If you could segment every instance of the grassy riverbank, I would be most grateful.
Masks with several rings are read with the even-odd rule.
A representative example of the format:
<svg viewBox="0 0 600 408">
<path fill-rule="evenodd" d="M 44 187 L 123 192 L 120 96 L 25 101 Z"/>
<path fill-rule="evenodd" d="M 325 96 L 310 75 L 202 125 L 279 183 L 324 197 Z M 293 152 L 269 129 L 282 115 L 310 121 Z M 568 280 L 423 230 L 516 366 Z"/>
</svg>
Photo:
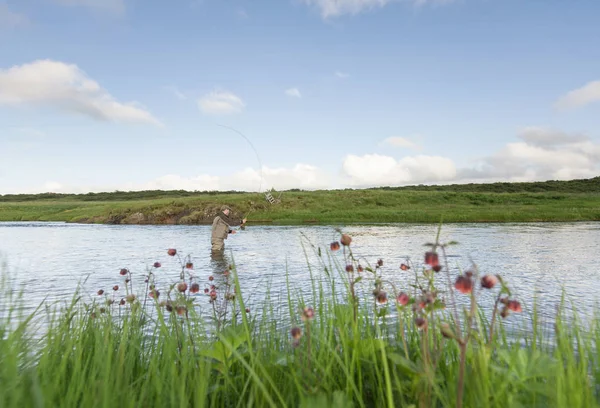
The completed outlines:
<svg viewBox="0 0 600 408">
<path fill-rule="evenodd" d="M 2 293 L 0 304 L 0 407 L 106 407 L 110 406 L 143 407 L 187 406 L 200 407 L 435 407 L 599 407 L 600 365 L 597 351 L 600 344 L 600 319 L 593 319 L 592 324 L 563 323 L 560 313 L 551 331 L 539 324 L 536 310 L 526 310 L 524 300 L 512 297 L 510 284 L 473 266 L 472 274 L 449 267 L 443 254 L 451 245 L 429 247 L 422 263 L 408 264 L 405 272 L 376 259 L 370 264 L 355 258 L 350 249 L 348 237 L 341 237 L 343 258 L 329 256 L 337 246 L 320 250 L 320 262 L 312 268 L 312 292 L 303 297 L 290 283 L 285 307 L 267 303 L 262 310 L 250 310 L 245 302 L 248 295 L 237 281 L 235 265 L 219 276 L 210 277 L 187 264 L 187 260 L 164 259 L 148 275 L 125 269 L 121 275 L 116 271 L 114 283 L 121 286 L 113 290 L 108 286 L 91 300 L 86 295 L 78 297 L 65 309 L 52 312 L 43 308 L 19 318 L 19 299 Z M 509 327 L 524 327 L 525 313 L 532 317 L 533 327 L 527 331 L 509 334 Z M 392 283 L 381 279 L 381 271 L 388 266 L 400 271 Z M 46 335 L 36 340 L 31 334 L 40 318 L 46 325 Z M 149 278 L 145 291 L 132 296 L 131 283 Z M 483 307 L 479 300 L 484 293 L 497 299 L 490 307 Z M 213 321 L 203 321 L 199 316 L 199 310 L 212 311 Z M 455 308 L 450 300 L 455 299 L 467 307 Z M 160 276 L 160 283 L 153 290 L 154 276 Z"/>
<path fill-rule="evenodd" d="M 595 179 L 537 183 L 508 183 L 438 186 L 420 186 L 355 190 L 299 191 L 295 190 L 282 192 L 280 204 L 269 205 L 263 194 L 231 192 L 196 192 L 174 191 L 121 192 L 78 195 L 53 194 L 0 196 L 0 221 L 55 221 L 122 224 L 209 224 L 221 205 L 225 203 L 233 207 L 235 218 L 248 217 L 249 223 L 260 224 L 345 223 L 359 222 L 368 223 L 390 222 L 437 223 L 441 218 L 445 222 L 540 222 L 563 221 L 600 221 L 600 177 Z"/>
</svg>

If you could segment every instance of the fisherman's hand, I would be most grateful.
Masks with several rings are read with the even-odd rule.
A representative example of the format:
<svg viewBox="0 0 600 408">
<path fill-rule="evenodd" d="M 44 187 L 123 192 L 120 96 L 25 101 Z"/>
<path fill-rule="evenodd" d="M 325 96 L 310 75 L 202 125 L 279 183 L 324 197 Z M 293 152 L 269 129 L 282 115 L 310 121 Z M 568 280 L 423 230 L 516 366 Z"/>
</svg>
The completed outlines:
<svg viewBox="0 0 600 408">
<path fill-rule="evenodd" d="M 242 220 L 242 224 L 245 224 L 247 221 L 247 219 L 245 218 Z"/>
<path fill-rule="evenodd" d="M 231 233 L 231 234 L 235 234 L 237 231 L 236 230 L 232 230 Z"/>
</svg>

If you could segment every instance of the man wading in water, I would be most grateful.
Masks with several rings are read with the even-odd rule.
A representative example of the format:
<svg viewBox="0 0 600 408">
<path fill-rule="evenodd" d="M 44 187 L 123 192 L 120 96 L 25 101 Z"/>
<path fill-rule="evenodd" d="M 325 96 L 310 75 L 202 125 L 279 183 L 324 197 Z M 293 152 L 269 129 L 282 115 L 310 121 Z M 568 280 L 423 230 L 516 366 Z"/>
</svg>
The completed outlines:
<svg viewBox="0 0 600 408">
<path fill-rule="evenodd" d="M 236 231 L 231 229 L 231 225 L 238 224 L 232 220 L 229 216 L 231 209 L 225 205 L 221 207 L 221 211 L 215 218 L 212 225 L 211 242 L 212 246 L 211 250 L 213 255 L 222 255 L 224 251 L 224 240 L 228 238 L 228 235 L 236 233 Z M 245 217 L 239 226 L 244 230 L 247 219 Z"/>
</svg>

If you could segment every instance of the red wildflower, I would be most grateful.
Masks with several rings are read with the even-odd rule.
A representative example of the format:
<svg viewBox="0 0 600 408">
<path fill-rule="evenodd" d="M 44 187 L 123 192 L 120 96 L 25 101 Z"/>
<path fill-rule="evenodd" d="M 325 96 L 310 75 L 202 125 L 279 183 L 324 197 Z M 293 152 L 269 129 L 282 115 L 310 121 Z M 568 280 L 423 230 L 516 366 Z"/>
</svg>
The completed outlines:
<svg viewBox="0 0 600 408">
<path fill-rule="evenodd" d="M 128 272 L 129 271 L 125 268 L 122 268 L 120 271 L 120 275 L 125 276 Z"/>
<path fill-rule="evenodd" d="M 427 321 L 426 319 L 422 317 L 419 317 L 415 319 L 415 323 L 418 328 L 421 329 L 426 329 L 427 327 Z"/>
<path fill-rule="evenodd" d="M 382 291 L 381 291 L 376 295 L 376 299 L 379 304 L 383 304 L 387 303 L 387 296 L 386 292 Z"/>
<path fill-rule="evenodd" d="M 402 263 L 404 264 L 401 264 L 400 268 L 402 271 L 406 271 L 410 269 L 410 267 L 406 264 Z"/>
<path fill-rule="evenodd" d="M 117 285 L 113 286 L 113 290 L 116 291 L 120 290 L 119 289 L 119 287 L 120 286 Z"/>
<path fill-rule="evenodd" d="M 402 292 L 397 296 L 397 301 L 400 305 L 404 306 L 408 304 L 410 299 L 409 297 L 406 293 Z"/>
<path fill-rule="evenodd" d="M 435 266 L 439 265 L 439 261 L 438 254 L 435 252 L 430 251 L 425 253 L 425 264 L 432 266 L 432 267 Z"/>
<path fill-rule="evenodd" d="M 103 295 L 104 294 L 104 290 L 100 289 L 97 293 L 99 295 Z"/>
<path fill-rule="evenodd" d="M 481 285 L 482 287 L 487 289 L 491 289 L 498 283 L 498 279 L 496 276 L 492 275 L 484 275 L 481 279 Z"/>
<path fill-rule="evenodd" d="M 341 240 L 342 245 L 347 246 L 351 245 L 352 239 L 349 235 L 346 234 L 342 234 L 340 242 Z"/>
<path fill-rule="evenodd" d="M 187 269 L 193 269 L 193 263 L 189 262 L 188 263 L 187 262 L 185 266 L 186 268 Z"/>
<path fill-rule="evenodd" d="M 340 243 L 336 241 L 330 244 L 330 247 L 331 251 L 336 251 L 340 249 Z"/>
<path fill-rule="evenodd" d="M 354 268 L 352 264 L 348 264 L 347 266 L 346 264 L 346 272 L 350 273 L 354 271 Z"/>
<path fill-rule="evenodd" d="M 460 292 L 464 294 L 468 294 L 472 292 L 473 286 L 473 282 L 469 277 L 462 275 L 461 275 L 456 279 L 454 287 Z"/>
<path fill-rule="evenodd" d="M 299 327 L 295 327 L 291 329 L 290 333 L 293 339 L 298 340 L 302 335 L 302 331 Z"/>
<path fill-rule="evenodd" d="M 522 312 L 522 308 L 520 302 L 519 302 L 515 300 L 510 300 L 507 305 L 510 310 L 517 313 Z"/>
<path fill-rule="evenodd" d="M 154 268 L 159 268 L 161 267 L 161 263 L 160 262 L 156 262 L 153 264 Z"/>
<path fill-rule="evenodd" d="M 193 293 L 198 293 L 200 289 L 200 287 L 198 283 L 194 283 L 191 285 L 190 292 Z"/>
<path fill-rule="evenodd" d="M 177 290 L 180 292 L 184 292 L 186 291 L 188 287 L 187 283 L 183 282 L 181 282 L 177 284 Z"/>
<path fill-rule="evenodd" d="M 175 256 L 177 254 L 177 250 L 173 248 L 169 248 L 167 252 L 169 256 Z"/>
</svg>

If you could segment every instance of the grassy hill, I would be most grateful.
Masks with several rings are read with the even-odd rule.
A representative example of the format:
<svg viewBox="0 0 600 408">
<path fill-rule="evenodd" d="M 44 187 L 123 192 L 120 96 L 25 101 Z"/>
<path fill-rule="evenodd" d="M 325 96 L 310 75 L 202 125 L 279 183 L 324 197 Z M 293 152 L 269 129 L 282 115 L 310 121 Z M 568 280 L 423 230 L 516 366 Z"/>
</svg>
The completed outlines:
<svg viewBox="0 0 600 408">
<path fill-rule="evenodd" d="M 463 184 L 427 186 L 385 187 L 366 189 L 303 191 L 295 189 L 281 192 L 281 203 L 272 205 L 265 200 L 264 194 L 229 191 L 149 191 L 70 194 L 0 195 L 0 221 L 56 221 L 123 224 L 209 224 L 221 205 L 226 203 L 232 207 L 236 218 L 247 216 L 250 223 L 265 224 L 414 222 L 421 223 L 439 222 L 441 218 L 446 222 L 517 222 L 540 221 L 583 221 L 600 220 L 600 177 L 582 180 L 516 183 Z"/>
</svg>

